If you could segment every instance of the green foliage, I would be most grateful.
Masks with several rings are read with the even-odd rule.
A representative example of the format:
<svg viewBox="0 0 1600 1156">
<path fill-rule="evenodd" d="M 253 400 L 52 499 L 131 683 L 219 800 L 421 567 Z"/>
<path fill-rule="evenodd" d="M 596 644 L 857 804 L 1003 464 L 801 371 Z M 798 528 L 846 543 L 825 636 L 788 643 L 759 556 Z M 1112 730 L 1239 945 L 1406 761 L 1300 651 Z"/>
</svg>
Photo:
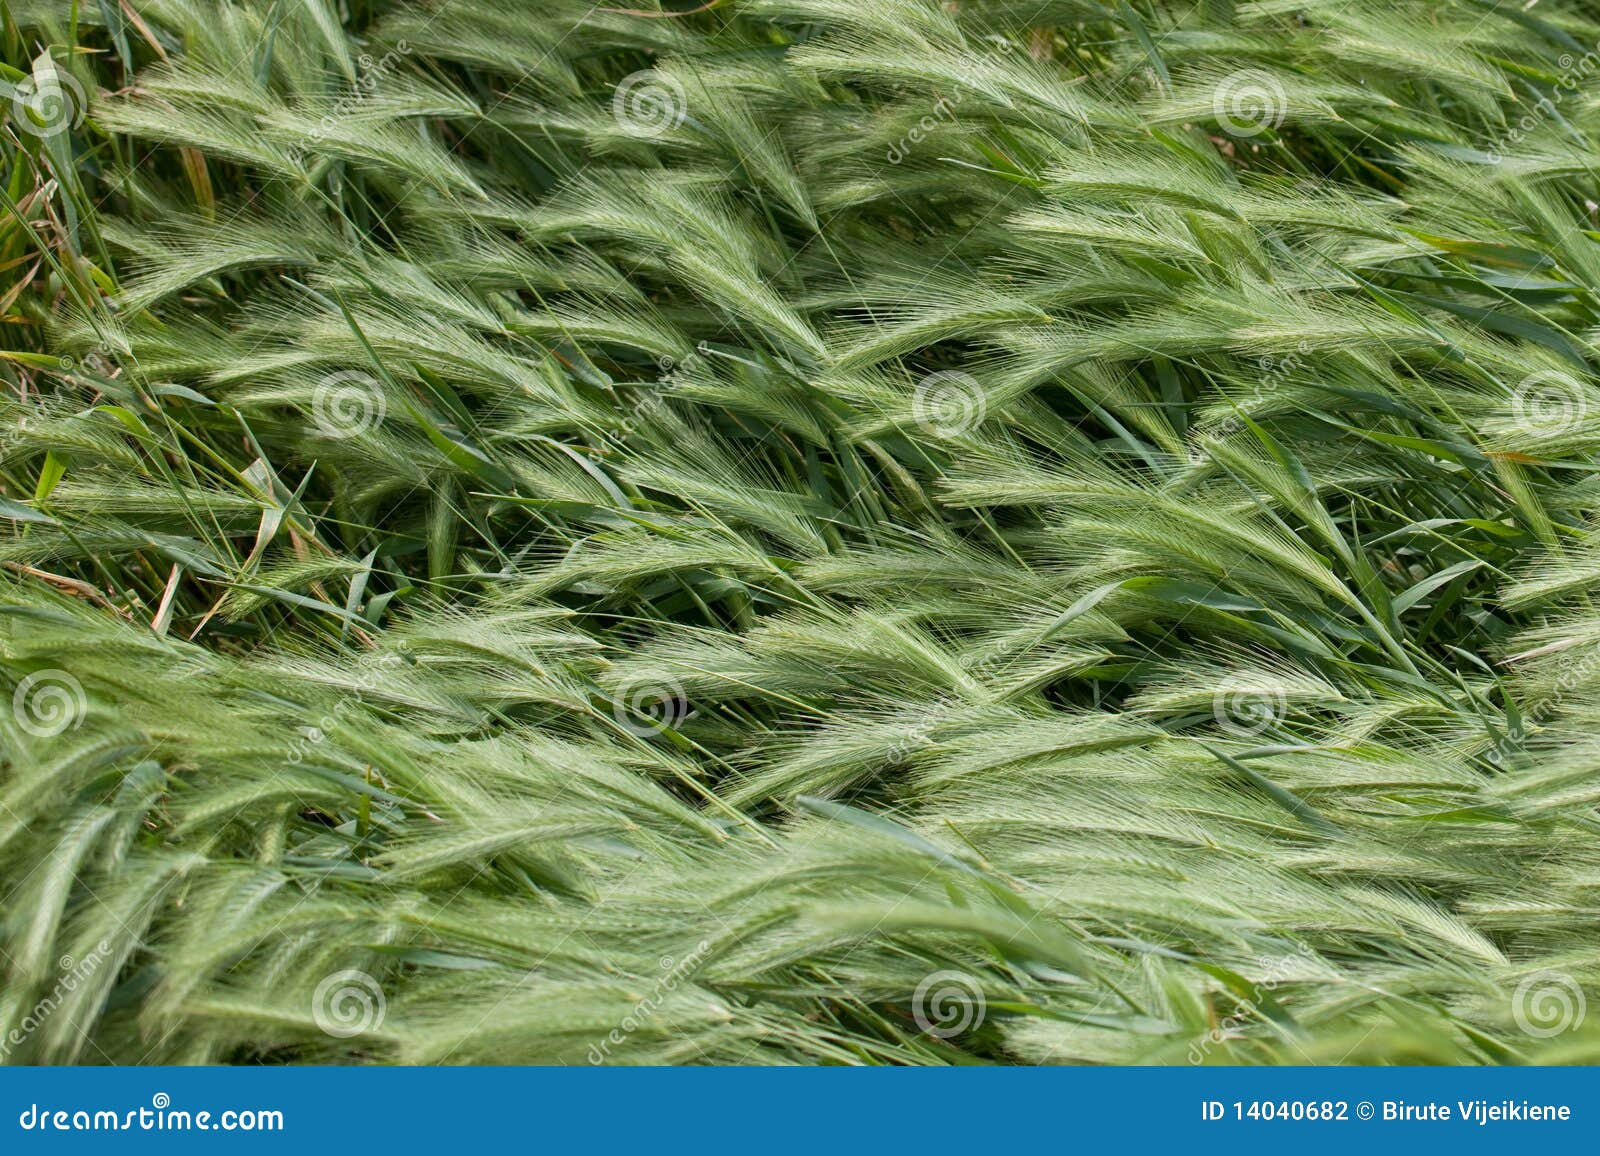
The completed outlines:
<svg viewBox="0 0 1600 1156">
<path fill-rule="evenodd" d="M 1600 1058 L 1583 993 L 1600 998 L 1600 815 L 1600 487 L 1600 216 L 1592 157 L 1600 132 L 1600 23 L 1583 4 L 1160 3 L 735 0 L 675 14 L 547 0 L 2 2 L 1 109 L 0 692 L 0 1036 L 8 1062 L 814 1063 L 1577 1062 Z M 352 1026 L 328 986 L 355 972 L 367 1002 Z"/>
</svg>

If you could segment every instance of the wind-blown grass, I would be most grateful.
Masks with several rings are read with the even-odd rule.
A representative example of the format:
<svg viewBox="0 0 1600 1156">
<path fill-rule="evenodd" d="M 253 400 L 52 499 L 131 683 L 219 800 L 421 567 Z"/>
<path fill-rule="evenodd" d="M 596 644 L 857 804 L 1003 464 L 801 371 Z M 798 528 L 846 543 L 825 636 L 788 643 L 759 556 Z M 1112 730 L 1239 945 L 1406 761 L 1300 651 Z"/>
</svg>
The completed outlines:
<svg viewBox="0 0 1600 1156">
<path fill-rule="evenodd" d="M 0 749 L 0 1035 L 10 1062 L 815 1063 L 1564 1063 L 1600 1058 L 1584 995 L 1600 993 L 1600 642 L 1595 335 L 1600 324 L 1600 23 L 1580 4 L 1135 3 L 731 0 L 675 15 L 548 0 L 6 2 L 0 297 L 5 436 L 0 441 Z M 330 1007 L 329 983 L 356 972 L 364 1008 Z M 63 957 L 99 965 L 63 992 Z"/>
</svg>

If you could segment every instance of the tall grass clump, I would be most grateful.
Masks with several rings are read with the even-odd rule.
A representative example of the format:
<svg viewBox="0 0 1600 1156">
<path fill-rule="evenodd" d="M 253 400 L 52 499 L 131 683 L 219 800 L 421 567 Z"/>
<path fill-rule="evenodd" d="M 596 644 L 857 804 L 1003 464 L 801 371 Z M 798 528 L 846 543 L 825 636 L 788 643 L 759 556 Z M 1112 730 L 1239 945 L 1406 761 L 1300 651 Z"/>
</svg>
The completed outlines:
<svg viewBox="0 0 1600 1156">
<path fill-rule="evenodd" d="M 17 1063 L 1575 1063 L 1600 1054 L 1600 613 L 1600 14 L 1581 2 L 758 0 L 618 8 L 555 0 L 0 0 L 0 1058 Z"/>
</svg>

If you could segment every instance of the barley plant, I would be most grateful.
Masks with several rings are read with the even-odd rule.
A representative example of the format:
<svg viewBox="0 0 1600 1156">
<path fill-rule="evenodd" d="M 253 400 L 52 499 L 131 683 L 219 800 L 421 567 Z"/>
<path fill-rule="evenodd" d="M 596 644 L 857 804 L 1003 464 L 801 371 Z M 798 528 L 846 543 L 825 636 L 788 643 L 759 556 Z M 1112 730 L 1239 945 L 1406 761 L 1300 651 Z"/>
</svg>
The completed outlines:
<svg viewBox="0 0 1600 1156">
<path fill-rule="evenodd" d="M 1570 1063 L 1600 1060 L 1600 12 L 1590 0 L 733 0 L 610 8 L 574 0 L 0 0 L 0 1060 L 21 1063 L 877 1064 Z"/>
</svg>

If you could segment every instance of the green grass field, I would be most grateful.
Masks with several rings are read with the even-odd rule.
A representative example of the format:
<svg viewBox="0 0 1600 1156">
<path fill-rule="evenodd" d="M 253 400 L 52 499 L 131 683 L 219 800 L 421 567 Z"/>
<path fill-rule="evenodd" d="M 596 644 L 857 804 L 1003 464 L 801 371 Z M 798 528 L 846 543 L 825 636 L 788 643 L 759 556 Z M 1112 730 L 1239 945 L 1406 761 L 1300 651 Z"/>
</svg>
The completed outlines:
<svg viewBox="0 0 1600 1156">
<path fill-rule="evenodd" d="M 716 0 L 685 11 L 519 0 L 0 0 L 0 734 L 0 1059 L 10 1063 L 1487 1064 L 1600 1061 L 1600 697 L 1600 6 L 1475 0 Z"/>
</svg>

